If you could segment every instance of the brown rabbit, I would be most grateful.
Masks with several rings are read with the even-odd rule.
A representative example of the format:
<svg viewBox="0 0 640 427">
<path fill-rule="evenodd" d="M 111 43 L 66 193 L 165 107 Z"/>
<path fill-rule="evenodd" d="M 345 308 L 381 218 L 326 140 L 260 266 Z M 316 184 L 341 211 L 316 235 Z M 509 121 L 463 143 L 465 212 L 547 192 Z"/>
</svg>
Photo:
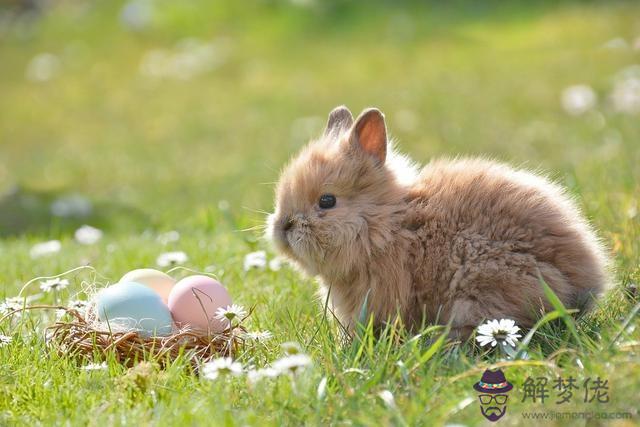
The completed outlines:
<svg viewBox="0 0 640 427">
<path fill-rule="evenodd" d="M 355 121 L 347 108 L 339 107 L 331 111 L 324 136 L 310 143 L 284 170 L 276 189 L 276 210 L 269 218 L 269 233 L 278 250 L 309 274 L 320 278 L 322 290 L 342 324 L 352 329 L 367 295 L 367 310 L 379 325 L 398 314 L 409 328 L 417 328 L 424 322 L 451 322 L 454 334 L 466 338 L 484 319 L 512 318 L 522 327 L 531 327 L 542 310 L 550 308 L 539 280 L 541 275 L 567 307 L 585 309 L 607 286 L 606 259 L 602 246 L 574 203 L 561 188 L 541 176 L 483 159 L 433 160 L 419 172 L 411 161 L 393 151 L 388 142 L 384 116 L 378 109 L 367 109 Z"/>
</svg>

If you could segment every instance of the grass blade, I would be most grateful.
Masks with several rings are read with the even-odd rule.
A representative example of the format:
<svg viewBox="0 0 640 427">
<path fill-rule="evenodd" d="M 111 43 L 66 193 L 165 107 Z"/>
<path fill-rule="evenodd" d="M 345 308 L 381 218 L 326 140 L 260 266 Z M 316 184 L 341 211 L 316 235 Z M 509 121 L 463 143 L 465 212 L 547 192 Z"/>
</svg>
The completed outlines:
<svg viewBox="0 0 640 427">
<path fill-rule="evenodd" d="M 449 333 L 449 329 L 448 326 L 445 330 L 437 339 L 427 350 L 426 352 L 422 354 L 416 363 L 412 368 L 411 371 L 415 371 L 419 367 L 431 359 L 436 353 L 444 344 Z"/>
<path fill-rule="evenodd" d="M 514 360 L 520 359 L 526 351 L 530 342 L 537 330 L 545 324 L 557 319 L 563 315 L 559 311 L 555 310 L 554 311 L 547 313 L 541 318 L 540 318 L 527 334 L 520 342 L 519 348 L 514 358 Z"/>
<path fill-rule="evenodd" d="M 540 274 L 539 277 L 539 281 L 542 287 L 546 297 L 556 311 L 559 312 L 560 316 L 570 332 L 573 336 L 581 350 L 583 349 L 583 345 L 576 327 L 574 319 L 571 316 L 569 312 L 555 293 L 551 288 L 544 280 Z"/>
<path fill-rule="evenodd" d="M 609 349 L 611 349 L 622 335 L 636 315 L 637 315 L 640 310 L 640 303 L 633 308 L 628 316 L 623 323 L 620 330 L 613 339 L 609 345 Z"/>
<path fill-rule="evenodd" d="M 366 294 L 359 314 L 358 323 L 363 324 L 367 321 L 368 301 L 369 296 L 371 292 L 371 289 L 369 289 Z"/>
</svg>

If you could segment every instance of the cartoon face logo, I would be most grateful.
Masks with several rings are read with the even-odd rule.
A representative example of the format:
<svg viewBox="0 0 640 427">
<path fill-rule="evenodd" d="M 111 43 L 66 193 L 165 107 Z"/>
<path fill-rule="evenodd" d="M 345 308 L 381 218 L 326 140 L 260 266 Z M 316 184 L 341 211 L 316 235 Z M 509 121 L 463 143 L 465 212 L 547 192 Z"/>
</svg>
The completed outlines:
<svg viewBox="0 0 640 427">
<path fill-rule="evenodd" d="M 513 388 L 512 384 L 507 381 L 503 372 L 499 369 L 494 371 L 487 369 L 483 374 L 481 380 L 473 385 L 474 389 L 479 392 L 479 397 L 481 412 L 485 418 L 492 422 L 496 421 L 505 415 L 508 397 L 507 393 Z"/>
</svg>

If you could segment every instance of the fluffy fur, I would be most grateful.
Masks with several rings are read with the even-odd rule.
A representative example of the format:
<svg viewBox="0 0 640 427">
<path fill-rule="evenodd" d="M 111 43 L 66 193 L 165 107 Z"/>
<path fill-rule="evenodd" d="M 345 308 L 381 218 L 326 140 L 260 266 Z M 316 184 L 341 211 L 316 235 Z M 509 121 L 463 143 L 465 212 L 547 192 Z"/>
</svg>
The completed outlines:
<svg viewBox="0 0 640 427">
<path fill-rule="evenodd" d="M 388 143 L 383 115 L 376 109 L 367 110 L 354 122 L 350 112 L 343 106 L 331 113 L 325 134 L 305 147 L 285 168 L 276 189 L 276 210 L 269 218 L 269 231 L 277 249 L 311 275 L 319 277 L 324 295 L 329 293 L 331 306 L 342 324 L 352 329 L 368 292 L 368 311 L 379 325 L 399 314 L 407 327 L 415 328 L 426 322 L 451 322 L 455 334 L 466 336 L 486 318 L 511 318 L 524 327 L 532 326 L 542 310 L 550 309 L 539 282 L 539 275 L 547 282 L 567 307 L 586 309 L 607 285 L 606 260 L 602 246 L 574 203 L 561 188 L 541 176 L 484 159 L 443 159 L 431 161 L 419 173 L 410 160 L 397 154 Z M 317 202 L 322 194 L 335 194 L 337 202 L 334 208 L 321 209 Z"/>
</svg>

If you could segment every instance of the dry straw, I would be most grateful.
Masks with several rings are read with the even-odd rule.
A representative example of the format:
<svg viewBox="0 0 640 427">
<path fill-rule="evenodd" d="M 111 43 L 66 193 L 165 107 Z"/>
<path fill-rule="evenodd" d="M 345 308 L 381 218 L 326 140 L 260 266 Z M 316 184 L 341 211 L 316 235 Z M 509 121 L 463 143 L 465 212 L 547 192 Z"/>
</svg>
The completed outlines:
<svg viewBox="0 0 640 427">
<path fill-rule="evenodd" d="M 153 358 L 162 366 L 169 364 L 180 356 L 184 356 L 194 367 L 213 359 L 225 356 L 234 357 L 245 344 L 244 336 L 247 330 L 240 324 L 251 314 L 251 312 L 237 324 L 232 325 L 221 333 L 202 333 L 198 331 L 185 329 L 177 331 L 169 336 L 155 337 L 145 337 L 134 331 L 115 331 L 110 329 L 107 324 L 95 322 L 90 313 L 86 315 L 75 309 L 63 306 L 47 305 L 34 305 L 11 311 L 0 319 L 0 323 L 10 316 L 26 310 L 43 309 L 63 310 L 72 319 L 66 321 L 60 320 L 46 329 L 47 346 L 61 355 L 93 361 L 104 360 L 111 354 L 122 364 L 132 367 L 136 362 Z M 107 328 L 97 328 L 96 325 L 105 325 Z"/>
<path fill-rule="evenodd" d="M 186 329 L 176 330 L 169 336 L 155 336 L 147 337 L 131 330 L 124 330 L 120 327 L 99 321 L 90 306 L 84 312 L 60 305 L 30 305 L 11 311 L 0 319 L 0 324 L 5 320 L 20 312 L 39 309 L 63 311 L 65 315 L 61 316 L 54 324 L 46 328 L 46 341 L 49 349 L 65 356 L 92 361 L 103 361 L 111 354 L 122 364 L 132 366 L 139 361 L 154 358 L 161 366 L 166 366 L 181 356 L 187 360 L 196 368 L 202 363 L 220 357 L 234 357 L 245 345 L 246 330 L 242 324 L 254 309 L 249 310 L 249 314 L 238 322 L 234 322 L 226 329 L 219 333 Z M 92 280 L 82 282 L 83 293 L 90 295 L 97 293 L 96 284 L 97 272 L 91 266 L 82 266 L 58 275 L 34 278 L 24 285 L 19 294 L 20 296 L 32 284 L 39 280 L 55 278 L 82 270 L 91 270 Z"/>
</svg>

